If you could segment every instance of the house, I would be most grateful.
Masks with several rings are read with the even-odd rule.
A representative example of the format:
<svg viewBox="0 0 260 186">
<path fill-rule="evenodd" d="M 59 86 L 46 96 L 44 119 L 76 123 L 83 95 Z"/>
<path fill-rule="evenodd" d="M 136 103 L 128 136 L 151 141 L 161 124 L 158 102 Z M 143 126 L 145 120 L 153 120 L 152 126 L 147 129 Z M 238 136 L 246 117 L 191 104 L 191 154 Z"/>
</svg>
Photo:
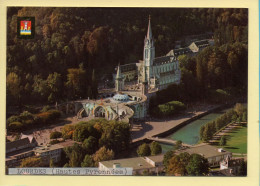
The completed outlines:
<svg viewBox="0 0 260 186">
<path fill-rule="evenodd" d="M 60 161 L 61 157 L 62 150 L 66 147 L 69 147 L 74 145 L 75 141 L 69 140 L 64 142 L 63 142 L 53 145 L 51 145 L 43 147 L 39 147 L 34 149 L 34 152 L 36 156 L 48 159 L 48 160 L 53 159 L 54 164 L 55 163 Z"/>
<path fill-rule="evenodd" d="M 21 134 L 20 139 L 18 140 L 6 143 L 6 158 L 5 163 L 6 161 L 6 166 L 11 167 L 19 166 L 21 161 L 26 158 L 34 155 L 33 148 L 37 146 L 37 142 L 33 136 L 34 135 L 27 135 Z"/>
<path fill-rule="evenodd" d="M 190 154 L 198 154 L 202 156 L 208 160 L 210 166 L 217 166 L 219 165 L 221 161 L 225 160 L 228 156 L 231 157 L 232 157 L 232 153 L 228 151 L 222 150 L 224 149 L 219 149 L 213 146 L 206 144 L 198 144 L 200 145 L 193 146 L 182 150 L 178 150 L 176 153 L 178 154 L 184 152 L 186 152 Z"/>
<path fill-rule="evenodd" d="M 128 158 L 124 159 L 112 160 L 107 161 L 99 162 L 99 169 L 102 170 L 106 170 L 109 168 L 120 168 L 118 167 L 124 168 L 122 167 L 129 168 L 133 168 L 133 175 L 140 174 L 141 174 L 145 171 L 156 173 L 161 172 L 163 169 L 163 154 L 161 154 L 161 155 L 145 157 Z"/>
<path fill-rule="evenodd" d="M 242 161 L 244 161 L 244 159 L 242 158 L 235 159 L 231 159 L 231 158 L 229 155 L 226 159 L 221 162 L 220 163 L 220 171 L 225 172 L 229 172 L 227 173 L 235 175 L 238 174 Z M 224 170 L 226 171 L 223 171 Z"/>
</svg>

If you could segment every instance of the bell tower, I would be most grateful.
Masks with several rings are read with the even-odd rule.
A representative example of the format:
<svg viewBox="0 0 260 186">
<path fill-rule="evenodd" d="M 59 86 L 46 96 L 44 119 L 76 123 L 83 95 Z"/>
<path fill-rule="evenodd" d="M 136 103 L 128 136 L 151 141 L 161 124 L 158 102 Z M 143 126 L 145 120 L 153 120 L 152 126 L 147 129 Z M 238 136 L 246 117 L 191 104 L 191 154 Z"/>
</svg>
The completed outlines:
<svg viewBox="0 0 260 186">
<path fill-rule="evenodd" d="M 117 73 L 115 81 L 115 86 L 116 92 L 122 91 L 124 89 L 124 85 L 123 78 L 121 74 L 121 72 L 120 65 L 118 65 Z"/>
<path fill-rule="evenodd" d="M 144 48 L 143 57 L 144 65 L 146 70 L 148 81 L 149 84 L 149 79 L 153 76 L 152 71 L 153 61 L 155 57 L 155 53 L 154 40 L 152 35 L 151 22 L 151 18 L 149 14 L 149 20 L 147 34 L 145 37 L 144 42 Z"/>
</svg>

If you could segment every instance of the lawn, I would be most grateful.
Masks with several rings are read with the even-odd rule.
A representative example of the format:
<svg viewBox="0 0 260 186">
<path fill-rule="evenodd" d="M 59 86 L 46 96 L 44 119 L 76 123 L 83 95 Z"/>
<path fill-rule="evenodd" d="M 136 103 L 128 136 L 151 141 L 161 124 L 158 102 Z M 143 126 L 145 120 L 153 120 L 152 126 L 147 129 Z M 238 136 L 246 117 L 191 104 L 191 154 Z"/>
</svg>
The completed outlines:
<svg viewBox="0 0 260 186">
<path fill-rule="evenodd" d="M 239 126 L 239 127 L 231 131 L 230 133 L 226 134 L 227 138 L 227 143 L 225 147 L 224 145 L 224 149 L 233 153 L 247 153 L 247 126 Z"/>
</svg>

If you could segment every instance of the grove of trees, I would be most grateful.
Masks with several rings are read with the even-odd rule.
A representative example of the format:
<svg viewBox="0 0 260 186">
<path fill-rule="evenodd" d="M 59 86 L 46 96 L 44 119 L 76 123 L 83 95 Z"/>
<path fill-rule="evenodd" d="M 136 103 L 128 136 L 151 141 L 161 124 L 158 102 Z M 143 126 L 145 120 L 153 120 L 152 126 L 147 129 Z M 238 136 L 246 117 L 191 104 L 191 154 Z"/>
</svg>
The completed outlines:
<svg viewBox="0 0 260 186">
<path fill-rule="evenodd" d="M 162 148 L 160 144 L 158 142 L 154 141 L 150 144 L 150 145 L 146 143 L 141 144 L 138 148 L 137 151 L 138 156 L 144 157 L 143 156 L 157 155 L 162 153 Z"/>
<path fill-rule="evenodd" d="M 7 14 L 7 105 L 19 105 L 41 103 L 52 103 L 81 98 L 97 98 L 97 85 L 103 74 L 114 72 L 114 68 L 118 63 L 123 64 L 132 63 L 142 59 L 143 47 L 143 40 L 147 30 L 148 14 L 152 16 L 152 26 L 156 50 L 156 56 L 162 56 L 174 48 L 174 42 L 183 38 L 188 35 L 200 34 L 208 32 L 213 33 L 216 46 L 205 50 L 195 58 L 186 58 L 187 66 L 182 61 L 182 79 L 181 92 L 186 94 L 181 95 L 183 100 L 189 100 L 198 97 L 202 99 L 207 92 L 208 87 L 221 89 L 233 85 L 243 87 L 247 81 L 247 47 L 248 9 L 193 8 L 87 8 L 36 7 L 8 7 Z M 35 38 L 29 40 L 17 39 L 17 16 L 35 16 Z M 162 104 L 175 99 L 171 99 L 157 104 Z"/>
<path fill-rule="evenodd" d="M 33 114 L 27 111 L 22 112 L 20 115 L 14 115 L 8 118 L 7 121 L 7 130 L 13 132 L 20 132 L 24 131 L 28 129 L 37 127 L 46 126 L 52 124 L 57 121 L 60 117 L 61 115 L 60 111 L 56 110 L 49 110 L 45 112 L 36 113 L 38 114 Z"/>
<path fill-rule="evenodd" d="M 165 168 L 166 174 L 169 175 L 178 175 L 185 176 L 183 175 L 196 176 L 204 176 L 208 174 L 209 172 L 209 165 L 207 159 L 206 159 L 202 156 L 198 154 L 191 154 L 191 155 L 186 152 L 178 154 L 178 155 L 173 152 L 175 151 L 168 151 L 164 156 L 164 161 L 163 161 Z"/>
<path fill-rule="evenodd" d="M 247 117 L 246 119 L 247 113 L 247 109 L 243 104 L 239 103 L 237 103 L 234 107 L 234 108 L 229 110 L 225 113 L 213 121 L 201 126 L 200 131 L 200 140 L 204 141 L 205 142 L 209 141 L 217 131 L 229 124 L 230 122 L 234 122 L 247 121 Z"/>
<path fill-rule="evenodd" d="M 172 116 L 178 114 L 182 112 L 186 109 L 186 107 L 182 102 L 176 101 L 172 101 L 164 104 L 161 104 L 154 108 L 150 111 L 150 114 L 156 117 L 163 117 Z"/>
<path fill-rule="evenodd" d="M 80 122 L 74 125 L 67 125 L 63 128 L 62 133 L 62 137 L 65 139 L 71 138 L 77 142 L 71 147 L 67 147 L 64 149 L 66 157 L 63 160 L 63 165 L 66 167 L 77 167 L 81 166 L 85 167 L 90 166 L 98 166 L 98 161 L 103 161 L 110 160 L 117 156 L 119 156 L 121 152 L 129 150 L 130 138 L 129 123 L 119 122 L 114 120 L 110 121 L 103 119 L 97 119 L 86 122 Z"/>
</svg>

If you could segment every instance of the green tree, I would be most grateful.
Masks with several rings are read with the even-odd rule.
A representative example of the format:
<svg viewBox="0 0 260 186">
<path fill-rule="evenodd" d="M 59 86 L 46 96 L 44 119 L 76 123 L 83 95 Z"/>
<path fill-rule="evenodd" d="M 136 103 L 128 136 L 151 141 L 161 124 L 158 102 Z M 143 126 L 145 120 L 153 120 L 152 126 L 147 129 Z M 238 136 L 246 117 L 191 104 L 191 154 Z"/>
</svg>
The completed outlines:
<svg viewBox="0 0 260 186">
<path fill-rule="evenodd" d="M 209 172 L 209 165 L 207 159 L 206 159 L 200 155 L 198 154 L 192 154 L 190 157 L 188 165 L 186 167 L 188 175 L 193 176 L 206 176 Z"/>
<path fill-rule="evenodd" d="M 92 156 L 87 154 L 84 158 L 83 162 L 81 163 L 81 167 L 94 167 L 94 164 Z"/>
<path fill-rule="evenodd" d="M 226 136 L 222 136 L 219 143 L 220 146 L 225 146 L 227 142 Z"/>
<path fill-rule="evenodd" d="M 12 72 L 8 74 L 6 78 L 6 82 L 7 94 L 11 94 L 15 100 L 16 99 L 19 103 L 20 102 L 21 94 L 21 89 L 22 91 L 21 84 L 21 79 L 16 73 Z"/>
<path fill-rule="evenodd" d="M 50 134 L 50 139 L 56 139 L 62 137 L 62 133 L 57 131 L 55 131 Z"/>
<path fill-rule="evenodd" d="M 173 150 L 169 150 L 171 151 L 167 151 L 164 155 L 163 162 L 163 164 L 165 168 L 166 171 L 169 163 L 169 161 L 174 155 L 174 151 Z"/>
<path fill-rule="evenodd" d="M 61 74 L 59 74 L 56 72 L 52 73 L 54 74 L 49 74 L 48 78 L 47 79 L 47 84 L 49 88 L 50 92 L 50 95 L 48 97 L 48 101 L 51 102 L 57 101 L 61 95 L 62 91 L 62 83 Z"/>
<path fill-rule="evenodd" d="M 247 112 L 245 111 L 242 116 L 242 121 L 245 122 L 247 121 Z"/>
<path fill-rule="evenodd" d="M 92 83 L 91 89 L 92 93 L 91 91 L 91 98 L 92 98 L 96 99 L 98 94 L 98 92 L 97 87 L 98 89 L 97 85 L 97 81 L 95 73 L 95 71 L 93 68 L 92 76 L 92 80 L 91 85 Z"/>
<path fill-rule="evenodd" d="M 84 149 L 85 149 L 87 154 L 92 154 L 98 149 L 98 145 L 97 140 L 95 137 L 91 136 L 90 136 L 86 139 L 85 139 L 82 145 Z"/>
<path fill-rule="evenodd" d="M 99 145 L 100 147 L 105 146 L 108 148 L 113 150 L 116 154 L 122 151 L 127 150 L 128 150 L 130 142 L 131 137 L 130 136 L 130 131 L 129 124 L 125 122 L 119 122 L 114 120 L 108 121 L 104 119 L 102 120 L 97 120 L 100 122 L 102 129 L 102 134 L 100 139 L 99 140 Z"/>
<path fill-rule="evenodd" d="M 182 141 L 181 140 L 177 140 L 177 141 L 175 145 L 175 150 L 180 149 L 182 146 Z"/>
<path fill-rule="evenodd" d="M 151 155 L 151 150 L 149 145 L 145 143 L 144 143 L 138 147 L 137 152 L 138 156 L 147 156 Z"/>
<path fill-rule="evenodd" d="M 75 144 L 71 147 L 68 147 L 64 148 L 64 153 L 65 151 L 66 155 L 69 159 L 69 166 L 72 167 L 79 167 L 85 156 L 85 154 L 84 149 L 81 147 L 82 146 L 76 143 L 73 143 Z"/>
<path fill-rule="evenodd" d="M 237 103 L 234 108 L 234 109 L 238 116 L 242 118 L 243 113 L 246 111 L 246 107 L 242 104 L 241 103 Z"/>
<path fill-rule="evenodd" d="M 153 141 L 151 144 L 151 148 L 150 146 L 151 151 L 151 155 L 157 155 L 161 153 L 162 153 L 162 149 L 161 145 L 157 142 Z"/>
<path fill-rule="evenodd" d="M 205 128 L 203 132 L 203 141 L 208 142 L 208 141 L 210 138 L 210 132 L 209 125 L 208 123 L 205 127 Z"/>
</svg>

